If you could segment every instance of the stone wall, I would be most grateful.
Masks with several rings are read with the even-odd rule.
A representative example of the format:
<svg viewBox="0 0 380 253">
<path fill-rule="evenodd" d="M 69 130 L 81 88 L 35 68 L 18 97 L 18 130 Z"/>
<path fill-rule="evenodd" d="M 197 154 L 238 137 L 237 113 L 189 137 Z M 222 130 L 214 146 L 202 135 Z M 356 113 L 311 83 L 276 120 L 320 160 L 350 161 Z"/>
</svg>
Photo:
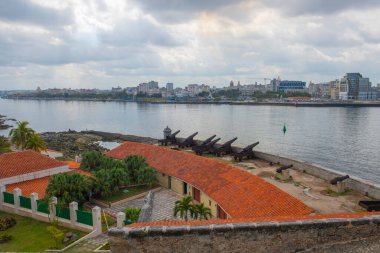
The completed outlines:
<svg viewBox="0 0 380 253">
<path fill-rule="evenodd" d="M 220 252 L 261 252 L 265 253 L 274 252 L 278 253 L 287 252 L 380 252 L 380 216 L 368 216 L 368 217 L 349 219 L 329 219 L 282 222 L 238 223 L 221 225 L 191 226 L 149 227 L 113 229 L 109 230 L 111 251 L 115 253 L 124 252 Z"/>
<path fill-rule="evenodd" d="M 295 169 L 325 180 L 328 181 L 338 176 L 343 176 L 347 174 L 340 172 L 318 165 L 314 164 L 310 164 L 304 161 L 287 158 L 266 153 L 257 151 L 254 151 L 254 153 L 257 158 L 265 160 L 269 162 L 278 163 L 282 165 L 288 165 L 293 164 L 294 167 L 291 169 Z M 371 182 L 351 175 L 350 174 L 350 178 L 344 181 L 347 187 L 352 189 L 365 195 L 370 196 L 374 198 L 380 199 L 380 185 Z"/>
</svg>

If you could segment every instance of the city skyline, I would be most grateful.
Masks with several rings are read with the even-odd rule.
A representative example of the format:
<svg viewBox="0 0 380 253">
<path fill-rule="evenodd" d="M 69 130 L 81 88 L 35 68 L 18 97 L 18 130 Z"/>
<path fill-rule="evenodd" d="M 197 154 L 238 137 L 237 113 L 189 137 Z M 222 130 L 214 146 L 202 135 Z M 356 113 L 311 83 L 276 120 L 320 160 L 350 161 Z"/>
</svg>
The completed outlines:
<svg viewBox="0 0 380 253">
<path fill-rule="evenodd" d="M 373 86 L 380 82 L 379 63 L 380 49 L 380 30 L 375 26 L 380 6 L 378 1 L 336 1 L 326 4 L 325 0 L 311 1 L 292 0 L 285 6 L 278 0 L 262 1 L 184 1 L 99 1 L 93 0 L 85 4 L 77 1 L 52 1 L 38 0 L 28 1 L 16 0 L 0 2 L 0 90 L 47 88 L 92 88 L 107 89 L 113 86 L 131 86 L 143 81 L 157 80 L 162 86 L 171 81 L 177 87 L 183 87 L 188 84 L 197 83 L 220 87 L 226 86 L 232 80 L 244 83 L 264 83 L 263 77 L 270 79 L 279 76 L 284 80 L 299 80 L 317 82 L 326 82 L 339 78 L 346 72 L 360 72 L 371 79 Z"/>
</svg>

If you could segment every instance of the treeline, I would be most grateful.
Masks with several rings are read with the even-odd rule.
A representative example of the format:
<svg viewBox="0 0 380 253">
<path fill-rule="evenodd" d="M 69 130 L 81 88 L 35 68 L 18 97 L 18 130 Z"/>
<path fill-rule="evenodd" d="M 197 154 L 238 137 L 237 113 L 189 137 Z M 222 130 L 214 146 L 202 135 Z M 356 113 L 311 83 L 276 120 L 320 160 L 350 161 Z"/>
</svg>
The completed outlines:
<svg viewBox="0 0 380 253">
<path fill-rule="evenodd" d="M 62 205 L 67 206 L 70 202 L 75 201 L 81 204 L 91 197 L 102 198 L 106 198 L 115 194 L 119 193 L 122 189 L 132 185 L 145 185 L 152 186 L 156 184 L 156 170 L 148 165 L 144 157 L 140 156 L 129 156 L 123 160 L 119 160 L 108 157 L 97 151 L 93 151 L 83 154 L 81 165 L 81 169 L 92 173 L 92 177 L 87 177 L 78 173 L 64 173 L 55 175 L 50 178 L 46 193 L 47 198 L 56 196 Z"/>
</svg>

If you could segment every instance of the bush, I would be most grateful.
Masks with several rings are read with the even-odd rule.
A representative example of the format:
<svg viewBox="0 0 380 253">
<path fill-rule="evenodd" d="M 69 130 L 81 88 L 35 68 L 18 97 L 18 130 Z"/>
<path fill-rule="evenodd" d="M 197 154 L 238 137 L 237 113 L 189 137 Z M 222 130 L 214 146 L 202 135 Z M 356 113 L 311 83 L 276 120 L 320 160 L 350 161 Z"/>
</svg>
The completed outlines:
<svg viewBox="0 0 380 253">
<path fill-rule="evenodd" d="M 15 219 L 12 217 L 3 217 L 5 218 L 0 218 L 0 231 L 4 231 L 12 227 L 17 223 Z"/>
<path fill-rule="evenodd" d="M 6 233 L 0 236 L 0 244 L 5 243 L 11 240 L 12 238 L 12 236 Z"/>
<path fill-rule="evenodd" d="M 54 225 L 53 226 L 49 226 L 47 227 L 47 231 L 50 233 L 51 237 L 55 240 L 56 244 L 56 248 L 62 242 L 65 236 L 64 232 L 58 228 Z"/>
<path fill-rule="evenodd" d="M 131 221 L 135 223 L 136 221 L 137 223 L 141 210 L 142 209 L 136 208 L 126 208 L 124 211 L 126 215 L 126 219 Z"/>
</svg>

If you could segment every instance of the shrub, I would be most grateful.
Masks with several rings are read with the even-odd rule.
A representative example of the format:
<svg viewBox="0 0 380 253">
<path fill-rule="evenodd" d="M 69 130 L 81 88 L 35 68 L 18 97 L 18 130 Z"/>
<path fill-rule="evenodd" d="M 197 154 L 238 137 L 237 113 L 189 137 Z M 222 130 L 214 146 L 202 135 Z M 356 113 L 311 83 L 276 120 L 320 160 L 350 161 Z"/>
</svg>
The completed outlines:
<svg viewBox="0 0 380 253">
<path fill-rule="evenodd" d="M 15 219 L 12 217 L 3 217 L 5 218 L 0 218 L 0 231 L 4 231 L 12 227 L 17 223 Z"/>
<path fill-rule="evenodd" d="M 5 243 L 11 240 L 12 238 L 12 236 L 6 233 L 0 236 L 0 244 Z"/>
<path fill-rule="evenodd" d="M 142 209 L 136 208 L 126 208 L 124 211 L 126 215 L 126 219 L 131 221 L 135 223 L 136 221 L 137 223 L 141 210 Z"/>
<path fill-rule="evenodd" d="M 55 226 L 53 225 L 54 226 L 49 226 L 46 228 L 49 233 L 56 243 L 56 247 L 60 246 L 59 245 L 63 240 L 65 236 L 64 232 Z"/>
</svg>

